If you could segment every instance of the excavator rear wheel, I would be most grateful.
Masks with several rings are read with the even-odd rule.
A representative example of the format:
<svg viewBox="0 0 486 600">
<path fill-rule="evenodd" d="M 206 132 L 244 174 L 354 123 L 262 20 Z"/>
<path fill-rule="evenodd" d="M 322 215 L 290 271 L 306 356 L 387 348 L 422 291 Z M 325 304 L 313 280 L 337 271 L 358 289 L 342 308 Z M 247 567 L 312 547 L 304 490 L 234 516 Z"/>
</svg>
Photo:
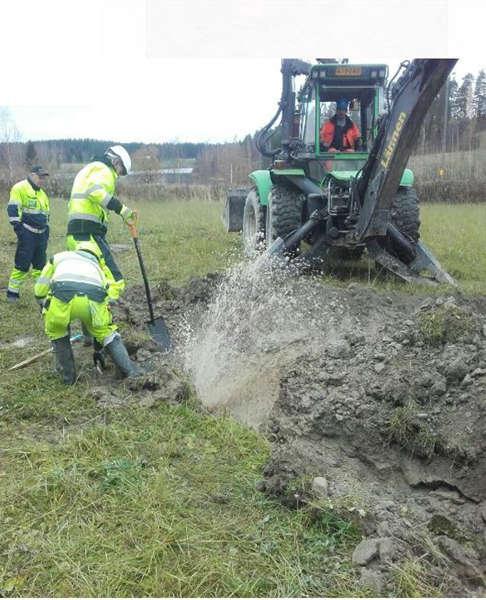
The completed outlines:
<svg viewBox="0 0 486 600">
<path fill-rule="evenodd" d="M 420 235 L 420 231 L 419 201 L 416 191 L 412 188 L 399 188 L 391 207 L 391 221 L 403 235 L 407 237 L 414 244 L 418 242 Z M 385 240 L 385 249 L 392 254 L 404 262 L 407 262 L 406 257 L 401 255 L 400 249 L 396 247 L 392 239 L 388 237 Z"/>
<path fill-rule="evenodd" d="M 266 238 L 267 246 L 271 245 L 273 241 L 279 237 L 283 238 L 302 225 L 303 211 L 305 196 L 297 190 L 281 185 L 273 185 L 270 191 L 266 213 Z"/>
</svg>

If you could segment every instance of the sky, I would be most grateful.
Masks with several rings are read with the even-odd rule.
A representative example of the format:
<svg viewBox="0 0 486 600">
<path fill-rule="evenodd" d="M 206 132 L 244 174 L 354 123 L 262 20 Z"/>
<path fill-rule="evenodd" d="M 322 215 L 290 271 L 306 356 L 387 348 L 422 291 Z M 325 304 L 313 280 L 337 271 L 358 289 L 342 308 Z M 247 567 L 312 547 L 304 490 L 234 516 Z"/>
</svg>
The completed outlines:
<svg viewBox="0 0 486 600">
<path fill-rule="evenodd" d="M 459 80 L 469 71 L 475 74 L 486 65 L 483 41 L 486 3 L 475 0 L 338 0 L 130 0 L 3 0 L 0 6 L 3 26 L 0 41 L 3 85 L 0 89 L 0 106 L 8 108 L 24 140 L 89 137 L 127 142 L 220 142 L 240 139 L 262 127 L 275 113 L 281 89 L 280 57 L 297 57 L 312 61 L 315 56 L 349 57 L 350 61 L 388 63 L 391 71 L 404 59 L 416 57 L 459 57 L 456 73 Z"/>
</svg>

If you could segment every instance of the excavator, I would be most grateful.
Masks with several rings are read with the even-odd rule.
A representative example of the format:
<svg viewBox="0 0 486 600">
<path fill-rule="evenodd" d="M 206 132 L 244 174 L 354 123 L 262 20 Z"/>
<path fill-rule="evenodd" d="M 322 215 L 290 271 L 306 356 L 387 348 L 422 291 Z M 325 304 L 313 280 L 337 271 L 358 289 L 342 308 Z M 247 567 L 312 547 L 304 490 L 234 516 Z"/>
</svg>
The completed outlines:
<svg viewBox="0 0 486 600">
<path fill-rule="evenodd" d="M 243 231 L 244 252 L 251 256 L 265 248 L 267 256 L 285 255 L 289 259 L 325 260 L 330 256 L 344 260 L 358 258 L 365 252 L 384 269 L 407 282 L 456 284 L 454 280 L 443 268 L 421 240 L 418 198 L 413 185 L 415 176 L 406 166 L 421 126 L 431 104 L 455 66 L 457 59 L 416 59 L 402 62 L 395 76 L 388 82 L 388 66 L 383 64 L 351 64 L 346 60 L 318 59 L 314 65 L 298 59 L 281 59 L 282 91 L 277 113 L 257 135 L 256 145 L 269 167 L 250 172 L 251 188 L 232 190 L 226 200 L 223 218 L 227 231 Z M 330 119 L 337 102 L 344 98 L 351 118 L 358 128 L 360 136 L 353 148 L 330 148 L 322 136 L 323 124 Z M 295 86 L 299 79 L 304 81 L 297 92 Z"/>
</svg>

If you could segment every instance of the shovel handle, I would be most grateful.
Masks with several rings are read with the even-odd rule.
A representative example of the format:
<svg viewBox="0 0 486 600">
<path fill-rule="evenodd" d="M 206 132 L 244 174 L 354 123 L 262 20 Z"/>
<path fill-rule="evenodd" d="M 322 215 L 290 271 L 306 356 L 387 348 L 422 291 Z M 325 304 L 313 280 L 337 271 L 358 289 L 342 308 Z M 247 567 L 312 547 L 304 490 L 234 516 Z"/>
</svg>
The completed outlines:
<svg viewBox="0 0 486 600">
<path fill-rule="evenodd" d="M 132 239 L 137 239 L 138 237 L 138 231 L 137 227 L 138 219 L 138 213 L 137 211 L 133 211 L 133 215 L 130 220 L 127 221 L 126 224 L 129 230 Z"/>
<path fill-rule="evenodd" d="M 135 247 L 140 268 L 144 284 L 150 318 L 150 322 L 154 322 L 154 317 L 152 301 L 150 289 L 146 272 L 140 248 L 138 237 L 137 223 L 138 221 L 138 212 L 133 210 L 133 216 L 130 220 L 126 222 Z"/>
</svg>

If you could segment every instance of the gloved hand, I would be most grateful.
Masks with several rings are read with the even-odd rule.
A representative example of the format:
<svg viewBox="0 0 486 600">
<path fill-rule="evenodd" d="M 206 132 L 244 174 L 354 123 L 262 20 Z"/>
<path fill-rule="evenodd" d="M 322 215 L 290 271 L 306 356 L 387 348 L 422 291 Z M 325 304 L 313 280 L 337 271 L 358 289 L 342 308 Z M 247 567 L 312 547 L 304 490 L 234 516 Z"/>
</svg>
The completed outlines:
<svg viewBox="0 0 486 600">
<path fill-rule="evenodd" d="M 23 227 L 21 223 L 22 222 L 14 222 L 13 224 L 13 228 L 16 235 L 18 236 L 21 231 L 22 231 Z"/>
<path fill-rule="evenodd" d="M 125 223 L 127 223 L 134 220 L 135 218 L 135 211 L 134 211 L 124 204 L 123 207 L 121 211 L 120 210 L 120 215 Z"/>
</svg>

